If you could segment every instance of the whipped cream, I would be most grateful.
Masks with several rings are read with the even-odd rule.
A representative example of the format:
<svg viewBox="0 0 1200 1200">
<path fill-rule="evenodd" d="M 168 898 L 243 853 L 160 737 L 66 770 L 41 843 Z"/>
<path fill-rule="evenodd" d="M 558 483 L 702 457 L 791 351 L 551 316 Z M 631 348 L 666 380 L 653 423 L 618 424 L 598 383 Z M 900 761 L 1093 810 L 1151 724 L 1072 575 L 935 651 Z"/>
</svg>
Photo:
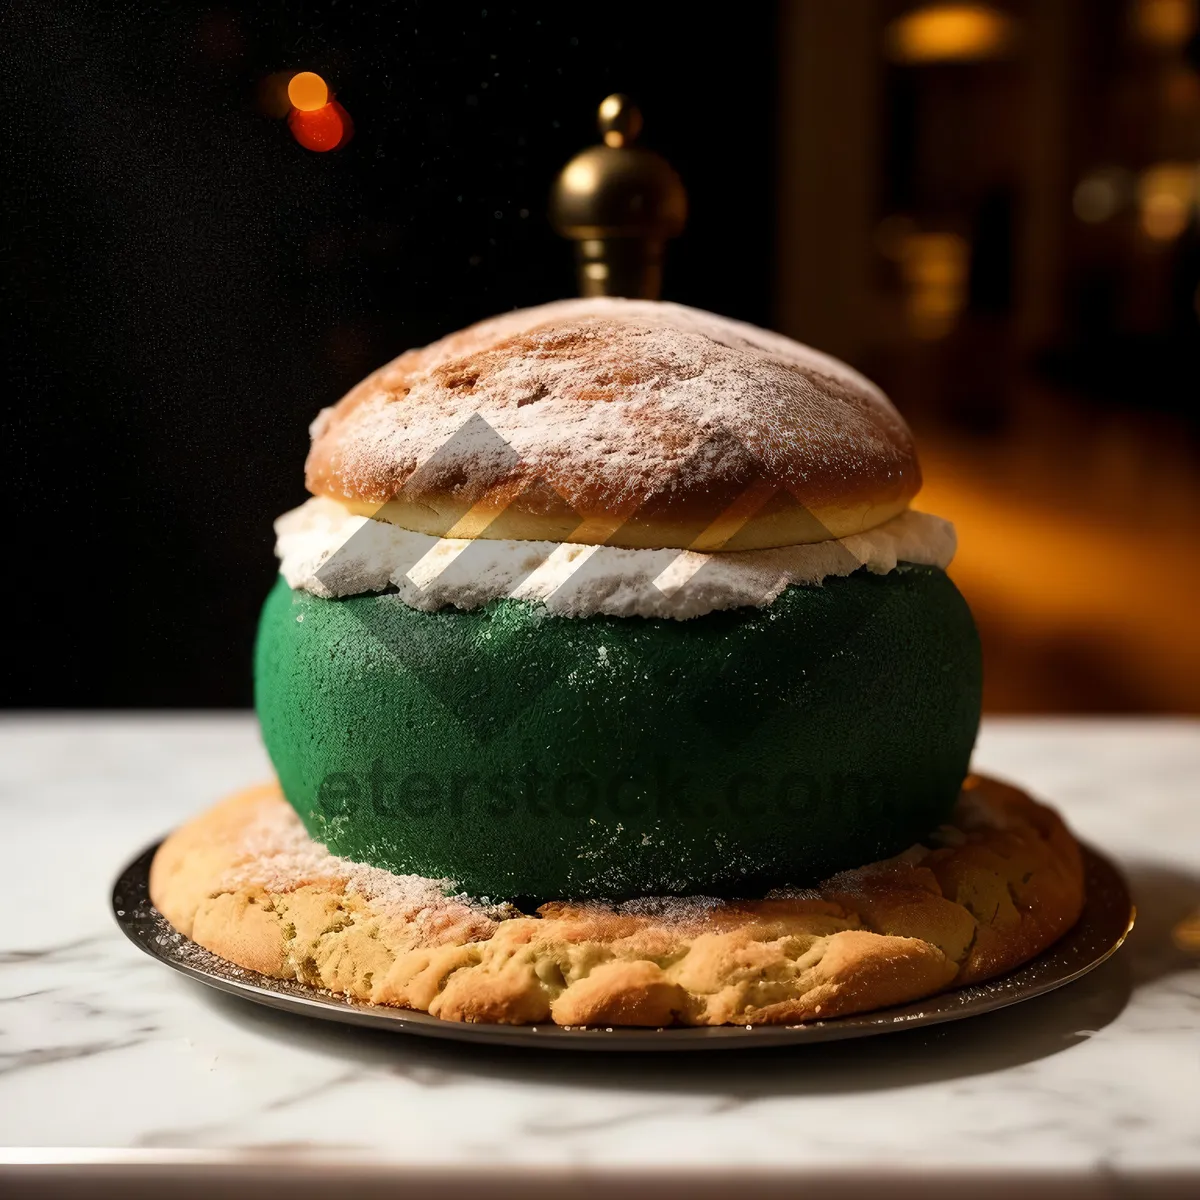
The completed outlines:
<svg viewBox="0 0 1200 1200">
<path fill-rule="evenodd" d="M 836 540 L 764 550 L 706 553 L 668 549 L 637 549 L 532 541 L 438 538 L 351 513 L 333 499 L 318 497 L 281 516 L 275 524 L 280 571 L 290 586 L 328 599 L 376 592 L 395 587 L 401 601 L 424 612 L 449 607 L 470 611 L 502 597 L 541 603 L 552 613 L 574 617 L 601 615 L 686 619 L 722 609 L 770 604 L 789 584 L 811 585 L 864 568 L 885 575 L 901 561 L 945 568 L 953 558 L 957 541 L 952 523 L 935 516 L 909 510 L 868 531 Z"/>
</svg>

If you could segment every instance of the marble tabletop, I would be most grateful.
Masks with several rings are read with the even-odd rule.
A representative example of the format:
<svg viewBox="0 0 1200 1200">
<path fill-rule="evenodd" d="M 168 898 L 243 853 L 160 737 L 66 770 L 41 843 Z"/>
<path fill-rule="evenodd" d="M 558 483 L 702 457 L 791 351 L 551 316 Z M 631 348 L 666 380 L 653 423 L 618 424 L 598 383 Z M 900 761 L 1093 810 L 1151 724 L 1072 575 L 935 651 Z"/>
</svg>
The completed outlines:
<svg viewBox="0 0 1200 1200">
<path fill-rule="evenodd" d="M 1068 1196 L 1200 1195 L 1200 959 L 1180 946 L 1171 931 L 1200 901 L 1200 723 L 1184 720 L 992 720 L 980 736 L 976 766 L 1021 782 L 1060 807 L 1078 831 L 1123 864 L 1139 907 L 1138 926 L 1121 952 L 1083 981 L 1038 1000 L 966 1022 L 858 1041 L 777 1050 L 665 1056 L 583 1055 L 479 1048 L 307 1021 L 218 994 L 167 970 L 124 940 L 107 908 L 111 880 L 137 850 L 225 792 L 269 773 L 251 716 L 16 716 L 0 721 L 0 801 L 7 852 L 0 937 L 0 1188 L 84 1195 L 100 1179 L 133 1196 L 139 1187 L 246 1186 L 258 1197 L 284 1181 L 291 1197 L 354 1188 L 355 1198 L 435 1185 L 441 1195 L 527 1195 L 535 1185 L 597 1196 L 618 1187 L 705 1196 L 753 1186 L 757 1197 L 827 1186 L 852 1194 L 1010 1196 L 1016 1186 Z"/>
</svg>

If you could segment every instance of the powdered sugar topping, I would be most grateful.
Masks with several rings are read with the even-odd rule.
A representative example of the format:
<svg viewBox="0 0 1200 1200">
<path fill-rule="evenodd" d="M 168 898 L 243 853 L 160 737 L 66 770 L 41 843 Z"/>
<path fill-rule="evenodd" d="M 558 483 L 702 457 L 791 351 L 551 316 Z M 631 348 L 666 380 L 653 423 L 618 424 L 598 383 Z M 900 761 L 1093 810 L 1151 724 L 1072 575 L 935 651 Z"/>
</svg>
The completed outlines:
<svg viewBox="0 0 1200 1200">
<path fill-rule="evenodd" d="M 313 424 L 314 447 L 307 466 L 310 491 L 370 501 L 452 494 L 469 506 L 491 487 L 512 477 L 537 480 L 579 514 L 628 512 L 665 488 L 706 491 L 752 476 L 791 490 L 805 506 L 852 503 L 879 494 L 886 504 L 915 493 L 919 480 L 909 430 L 878 388 L 844 363 L 775 333 L 684 306 L 607 298 L 567 301 L 497 317 L 400 357 L 373 374 Z"/>
<path fill-rule="evenodd" d="M 466 923 L 479 924 L 484 931 L 497 921 L 516 914 L 511 906 L 454 894 L 453 881 L 397 874 L 334 855 L 308 835 L 298 816 L 288 805 L 274 799 L 259 806 L 254 821 L 240 842 L 241 858 L 220 883 L 221 891 L 256 885 L 273 894 L 286 893 L 309 884 L 338 884 L 349 895 L 357 895 L 369 903 L 377 914 L 426 932 L 428 941 L 438 941 Z"/>
</svg>

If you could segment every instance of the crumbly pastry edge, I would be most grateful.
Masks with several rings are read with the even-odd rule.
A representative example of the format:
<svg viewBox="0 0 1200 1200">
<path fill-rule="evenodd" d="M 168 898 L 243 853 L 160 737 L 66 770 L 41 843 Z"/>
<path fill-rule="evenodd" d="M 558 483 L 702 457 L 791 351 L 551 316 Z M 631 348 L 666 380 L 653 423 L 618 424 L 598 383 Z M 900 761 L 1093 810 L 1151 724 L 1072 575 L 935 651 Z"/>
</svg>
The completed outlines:
<svg viewBox="0 0 1200 1200">
<path fill-rule="evenodd" d="M 346 872 L 313 869 L 315 859 L 260 861 L 251 847 L 264 826 L 284 828 L 297 820 L 274 784 L 237 792 L 165 839 L 151 866 L 151 901 L 177 930 L 229 962 L 275 978 L 294 980 L 362 1002 L 416 1009 L 449 1020 L 517 1024 L 540 1023 L 650 1026 L 791 1023 L 854 1014 L 908 1002 L 1005 973 L 1040 953 L 1076 923 L 1085 899 L 1081 848 L 1057 813 L 1011 786 L 973 775 L 966 784 L 951 823 L 898 857 L 840 874 L 811 891 L 757 901 L 638 902 L 618 906 L 557 902 L 543 906 L 537 916 L 504 914 L 457 899 L 397 906 L 370 898 Z"/>
</svg>

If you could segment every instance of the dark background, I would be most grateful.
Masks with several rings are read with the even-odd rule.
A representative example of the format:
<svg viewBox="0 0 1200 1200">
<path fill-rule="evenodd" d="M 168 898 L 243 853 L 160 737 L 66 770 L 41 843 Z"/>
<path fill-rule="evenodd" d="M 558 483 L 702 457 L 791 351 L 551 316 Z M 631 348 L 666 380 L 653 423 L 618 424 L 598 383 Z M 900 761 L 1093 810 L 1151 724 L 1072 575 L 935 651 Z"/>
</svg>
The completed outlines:
<svg viewBox="0 0 1200 1200">
<path fill-rule="evenodd" d="M 546 226 L 546 196 L 555 172 L 595 138 L 594 107 L 611 90 L 630 92 L 646 111 L 645 143 L 663 152 L 686 178 L 692 198 L 691 225 L 669 260 L 666 296 L 768 324 L 774 214 L 775 6 L 764 2 L 703 16 L 692 6 L 313 2 L 245 6 L 9 0 L 0 9 L 0 184 L 3 188 L 3 329 L 7 410 L 6 475 L 16 501 L 5 591 L 10 647 L 0 702 L 23 706 L 248 704 L 253 624 L 274 572 L 271 520 L 301 500 L 308 421 L 371 369 L 401 351 L 498 311 L 573 294 L 570 251 Z M 322 72 L 355 122 L 356 138 L 333 154 L 307 153 L 263 107 L 263 80 L 298 68 Z"/>
<path fill-rule="evenodd" d="M 595 137 L 594 108 L 612 90 L 628 91 L 646 111 L 645 141 L 676 165 L 690 193 L 690 225 L 668 255 L 666 297 L 766 325 L 843 357 L 881 383 L 915 431 L 926 481 L 917 506 L 953 520 L 960 540 L 951 572 L 982 632 L 988 712 L 1200 712 L 1200 639 L 1196 635 L 1200 532 L 1200 0 L 979 0 L 966 9 L 948 0 L 788 0 L 708 7 L 679 3 L 581 5 L 269 0 L 250 4 L 0 0 L 0 329 L 7 410 L 6 660 L 0 706 L 204 706 L 248 703 L 254 622 L 274 572 L 272 519 L 301 500 L 308 421 L 372 369 L 402 351 L 494 313 L 575 293 L 570 249 L 548 229 L 545 204 L 555 172 Z M 301 68 L 325 75 L 357 126 L 351 143 L 324 155 L 301 149 L 273 100 Z"/>
</svg>

